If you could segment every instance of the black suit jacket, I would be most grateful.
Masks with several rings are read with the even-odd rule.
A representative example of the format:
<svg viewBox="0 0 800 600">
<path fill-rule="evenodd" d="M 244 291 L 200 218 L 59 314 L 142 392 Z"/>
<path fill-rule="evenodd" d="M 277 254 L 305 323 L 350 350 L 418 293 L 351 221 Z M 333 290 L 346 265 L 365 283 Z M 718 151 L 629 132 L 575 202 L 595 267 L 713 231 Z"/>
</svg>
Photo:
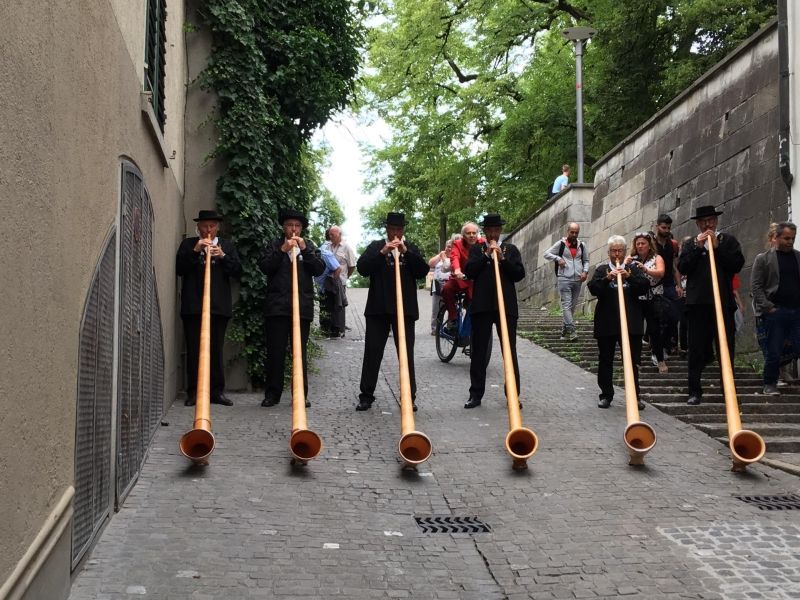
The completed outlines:
<svg viewBox="0 0 800 600">
<path fill-rule="evenodd" d="M 200 237 L 186 238 L 180 245 L 176 257 L 176 274 L 182 278 L 181 297 L 181 316 L 201 315 L 202 311 L 202 302 L 205 267 L 205 253 L 195 253 L 193 249 Z M 226 317 L 232 317 L 231 278 L 239 278 L 241 271 L 241 265 L 237 250 L 231 241 L 219 238 L 218 243 L 225 255 L 222 259 L 213 258 L 211 269 L 211 314 Z"/>
<path fill-rule="evenodd" d="M 698 246 L 693 238 L 683 243 L 681 250 L 678 266 L 679 272 L 687 277 L 686 288 L 686 305 L 714 305 L 709 254 L 704 246 Z M 733 276 L 741 270 L 745 261 L 739 242 L 735 237 L 729 234 L 723 233 L 719 235 L 719 244 L 715 251 L 718 281 L 722 303 L 724 307 L 734 310 L 736 305 L 732 289 Z"/>
<path fill-rule="evenodd" d="M 609 264 L 605 262 L 597 266 L 593 276 L 588 285 L 589 291 L 598 298 L 594 313 L 594 337 L 620 336 L 620 320 L 618 291 L 616 279 L 610 282 L 606 277 L 610 270 Z M 650 286 L 648 280 L 638 267 L 630 265 L 626 268 L 631 272 L 623 287 L 629 335 L 643 335 L 644 329 L 642 305 L 637 296 L 647 294 Z"/>
<path fill-rule="evenodd" d="M 476 243 L 470 250 L 467 263 L 464 269 L 465 275 L 474 281 L 471 307 L 470 311 L 474 314 L 498 311 L 496 280 L 493 263 L 493 257 L 485 253 L 486 243 Z M 504 256 L 499 265 L 501 284 L 507 317 L 518 317 L 518 304 L 515 283 L 521 281 L 525 275 L 525 270 L 519 250 L 513 244 L 504 243 L 500 245 Z"/>
<path fill-rule="evenodd" d="M 383 257 L 379 252 L 386 244 L 386 240 L 375 240 L 370 243 L 357 262 L 357 269 L 361 275 L 371 277 L 364 316 L 396 315 L 395 269 L 392 254 Z M 406 240 L 405 243 L 407 250 L 401 257 L 401 280 L 404 316 L 417 321 L 419 315 L 417 296 L 417 280 L 426 276 L 429 270 L 428 265 L 414 244 Z"/>
<path fill-rule="evenodd" d="M 271 241 L 262 252 L 259 262 L 259 267 L 267 277 L 267 284 L 265 306 L 265 316 L 270 317 L 280 316 L 291 317 L 292 313 L 292 284 L 291 279 L 292 267 L 289 254 L 280 250 L 285 238 L 281 238 Z M 304 238 L 306 248 L 299 254 L 298 271 L 298 286 L 300 303 L 300 318 L 309 321 L 313 320 L 314 312 L 314 290 L 313 277 L 321 275 L 325 268 L 320 252 L 310 240 Z"/>
</svg>

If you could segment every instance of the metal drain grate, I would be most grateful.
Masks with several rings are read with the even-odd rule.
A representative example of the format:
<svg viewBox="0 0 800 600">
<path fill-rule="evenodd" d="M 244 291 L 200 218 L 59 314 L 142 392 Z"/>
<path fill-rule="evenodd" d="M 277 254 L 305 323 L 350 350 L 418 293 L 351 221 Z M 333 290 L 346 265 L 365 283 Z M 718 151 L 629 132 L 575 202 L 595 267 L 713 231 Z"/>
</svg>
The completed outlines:
<svg viewBox="0 0 800 600">
<path fill-rule="evenodd" d="M 417 524 L 424 533 L 482 533 L 491 531 L 489 526 L 476 517 L 468 516 L 430 516 L 428 517 L 414 517 Z"/>
<path fill-rule="evenodd" d="M 800 509 L 800 498 L 796 495 L 786 495 L 782 496 L 734 496 L 744 502 L 755 505 L 761 510 L 787 510 Z"/>
</svg>

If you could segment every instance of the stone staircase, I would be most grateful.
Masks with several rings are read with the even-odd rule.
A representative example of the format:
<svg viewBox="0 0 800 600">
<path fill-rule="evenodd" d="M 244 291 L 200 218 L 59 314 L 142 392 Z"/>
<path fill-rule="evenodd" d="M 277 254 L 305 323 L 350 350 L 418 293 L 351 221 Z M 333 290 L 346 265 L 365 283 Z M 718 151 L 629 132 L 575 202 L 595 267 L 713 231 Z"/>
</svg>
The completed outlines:
<svg viewBox="0 0 800 600">
<path fill-rule="evenodd" d="M 727 445 L 727 430 L 724 400 L 719 381 L 716 363 L 706 368 L 703 380 L 704 402 L 696 407 L 687 405 L 687 362 L 685 358 L 671 357 L 667 360 L 670 373 L 661 375 L 650 360 L 649 347 L 644 344 L 640 374 L 641 399 L 650 405 L 695 427 Z M 738 369 L 735 380 L 743 427 L 756 431 L 766 442 L 768 455 L 788 460 L 786 455 L 800 452 L 800 382 L 779 386 L 781 396 L 766 396 L 761 393 L 762 385 L 761 374 L 748 369 Z M 520 335 L 594 373 L 597 371 L 597 346 L 592 334 L 592 321 L 583 319 L 577 321 L 578 340 L 569 341 L 559 339 L 562 325 L 561 317 L 532 307 L 521 306 L 518 330 Z M 615 361 L 615 384 L 624 387 L 619 353 Z M 789 462 L 800 465 L 800 454 L 796 454 Z"/>
</svg>

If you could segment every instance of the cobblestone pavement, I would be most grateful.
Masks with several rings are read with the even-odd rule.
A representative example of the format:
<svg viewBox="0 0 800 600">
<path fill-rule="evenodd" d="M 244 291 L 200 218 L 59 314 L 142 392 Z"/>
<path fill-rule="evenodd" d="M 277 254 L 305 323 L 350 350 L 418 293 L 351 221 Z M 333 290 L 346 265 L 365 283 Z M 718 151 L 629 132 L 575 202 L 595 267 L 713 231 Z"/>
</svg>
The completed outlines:
<svg viewBox="0 0 800 600">
<path fill-rule="evenodd" d="M 610 410 L 597 410 L 594 376 L 527 341 L 519 340 L 524 424 L 536 431 L 541 444 L 525 472 L 514 472 L 502 444 L 509 424 L 502 394 L 502 365 L 496 345 L 488 375 L 489 387 L 481 408 L 466 410 L 469 359 L 459 353 L 448 365 L 438 361 L 426 317 L 417 322 L 418 429 L 431 437 L 435 453 L 417 474 L 401 472 L 396 450 L 399 434 L 396 358 L 390 341 L 374 407 L 369 412 L 354 412 L 362 357 L 364 290 L 351 290 L 348 322 L 352 329 L 345 339 L 320 341 L 325 351 L 310 382 L 309 426 L 324 438 L 324 451 L 305 468 L 289 466 L 287 444 L 291 420 L 289 393 L 274 409 L 261 408 L 259 394 L 234 394 L 235 407 L 212 407 L 217 446 L 207 469 L 192 467 L 179 454 L 176 441 L 191 424 L 193 409 L 175 403 L 166 417 L 170 425 L 159 430 L 142 474 L 120 512 L 114 516 L 74 584 L 71 600 L 105 600 L 141 596 L 158 599 L 345 598 L 486 599 L 615 598 L 800 598 L 800 510 L 765 511 L 735 496 L 797 494 L 798 478 L 757 464 L 744 474 L 731 473 L 727 450 L 689 425 L 651 409 L 641 415 L 657 430 L 658 442 L 642 468 L 628 466 L 622 436 L 626 418 L 621 393 Z M 476 516 L 491 529 L 482 533 L 422 533 L 414 516 Z M 421 312 L 428 315 L 428 296 L 420 292 Z"/>
</svg>

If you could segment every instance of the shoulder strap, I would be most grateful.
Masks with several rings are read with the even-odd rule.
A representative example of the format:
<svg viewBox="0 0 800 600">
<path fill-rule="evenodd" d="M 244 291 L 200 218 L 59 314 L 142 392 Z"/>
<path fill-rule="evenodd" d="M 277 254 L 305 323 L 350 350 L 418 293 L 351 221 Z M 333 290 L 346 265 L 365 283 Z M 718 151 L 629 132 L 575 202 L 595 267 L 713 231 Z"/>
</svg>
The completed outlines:
<svg viewBox="0 0 800 600">
<path fill-rule="evenodd" d="M 562 257 L 565 249 L 565 243 L 563 239 L 562 239 L 560 243 L 559 249 L 558 254 L 557 252 L 558 257 Z M 557 277 L 558 275 L 558 271 L 559 265 L 558 260 L 554 261 L 554 270 Z"/>
</svg>

